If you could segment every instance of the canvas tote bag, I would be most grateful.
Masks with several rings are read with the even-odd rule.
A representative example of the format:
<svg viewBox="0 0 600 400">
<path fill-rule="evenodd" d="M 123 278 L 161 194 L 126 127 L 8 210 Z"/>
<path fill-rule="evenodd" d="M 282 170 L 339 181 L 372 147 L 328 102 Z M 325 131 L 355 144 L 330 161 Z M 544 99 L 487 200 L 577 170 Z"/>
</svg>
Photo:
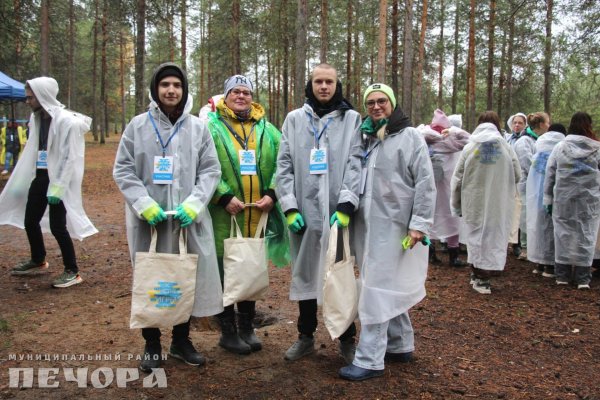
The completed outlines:
<svg viewBox="0 0 600 400">
<path fill-rule="evenodd" d="M 196 274 L 198 258 L 197 254 L 188 254 L 187 249 L 184 230 L 180 230 L 179 243 L 179 254 L 156 253 L 157 233 L 153 227 L 150 247 L 148 252 L 136 252 L 132 294 L 132 300 L 130 324 L 130 329 L 151 327 L 168 328 L 185 322 L 190 318 L 194 303 L 195 296 Z"/>
<path fill-rule="evenodd" d="M 230 238 L 224 240 L 224 254 L 223 258 L 224 276 L 223 301 L 223 307 L 242 301 L 253 301 L 263 299 L 268 289 L 269 282 L 265 244 L 264 233 L 267 223 L 268 213 L 262 213 L 253 238 L 244 238 L 235 217 L 231 216 L 231 223 Z"/>
<path fill-rule="evenodd" d="M 357 317 L 358 301 L 358 295 L 357 284 L 354 271 L 355 257 L 350 255 L 349 236 L 348 228 L 343 228 L 343 258 L 340 262 L 335 262 L 336 258 L 338 237 L 338 227 L 336 222 L 331 228 L 329 239 L 329 243 L 326 255 L 324 270 L 323 304 L 322 308 L 324 323 L 332 338 L 335 339 L 342 335 Z"/>
</svg>

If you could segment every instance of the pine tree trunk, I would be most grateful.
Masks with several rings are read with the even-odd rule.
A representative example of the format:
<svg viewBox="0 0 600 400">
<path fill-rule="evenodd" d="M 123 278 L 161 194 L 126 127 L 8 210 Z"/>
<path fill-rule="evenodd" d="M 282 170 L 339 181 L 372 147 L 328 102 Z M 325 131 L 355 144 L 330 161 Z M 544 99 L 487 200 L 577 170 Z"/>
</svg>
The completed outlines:
<svg viewBox="0 0 600 400">
<path fill-rule="evenodd" d="M 73 88 L 74 79 L 73 68 L 74 64 L 75 40 L 75 21 L 74 4 L 74 0 L 69 0 L 69 19 L 68 30 L 69 34 L 68 43 L 67 66 L 67 108 L 71 108 Z"/>
<path fill-rule="evenodd" d="M 439 109 L 443 109 L 444 105 L 443 96 L 443 73 L 445 57 L 445 40 L 444 36 L 445 14 L 444 0 L 441 0 L 440 5 L 441 12 L 440 13 L 440 25 L 439 54 L 438 77 L 438 96 L 437 105 Z"/>
<path fill-rule="evenodd" d="M 552 49 L 552 32 L 553 10 L 553 0 L 547 0 L 546 32 L 545 43 L 544 66 L 544 108 L 545 112 L 550 114 L 551 110 L 551 71 Z"/>
<path fill-rule="evenodd" d="M 240 0 L 232 0 L 232 30 L 233 34 L 232 43 L 232 55 L 233 59 L 232 61 L 233 69 L 232 74 L 242 74 L 241 59 L 240 38 L 239 33 L 241 16 L 240 13 Z"/>
<path fill-rule="evenodd" d="M 415 123 L 419 123 L 423 118 L 422 102 L 423 90 L 422 85 L 425 54 L 425 39 L 427 28 L 428 6 L 428 0 L 423 0 L 421 19 L 421 26 L 419 42 L 419 48 L 417 69 L 416 88 L 416 109 L 414 113 L 416 116 Z"/>
<path fill-rule="evenodd" d="M 472 130 L 475 125 L 475 82 L 476 78 L 475 61 L 475 10 L 476 0 L 470 0 L 469 28 L 468 53 L 467 85 L 467 97 L 466 101 L 467 119 L 467 130 Z"/>
<path fill-rule="evenodd" d="M 40 33 L 40 69 L 41 75 L 45 76 L 49 76 L 49 59 L 50 55 L 49 44 L 49 33 L 50 29 L 49 22 L 49 4 L 50 0 L 41 0 L 40 19 L 41 28 Z"/>
<path fill-rule="evenodd" d="M 410 117 L 412 116 L 412 82 L 413 70 L 412 65 L 413 59 L 412 36 L 413 14 L 413 0 L 406 0 L 406 11 L 404 21 L 403 58 L 402 95 L 402 106 L 404 113 Z"/>
<path fill-rule="evenodd" d="M 138 114 L 142 113 L 145 107 L 145 97 L 146 91 L 144 79 L 145 45 L 146 6 L 145 0 L 136 0 L 136 42 L 135 65 L 135 113 Z"/>
<path fill-rule="evenodd" d="M 386 64 L 387 45 L 386 41 L 387 37 L 387 0 L 379 0 L 379 26 L 378 45 L 377 68 L 377 82 L 385 82 Z"/>
<path fill-rule="evenodd" d="M 348 1 L 347 17 L 346 24 L 347 24 L 346 28 L 346 83 L 345 92 L 346 96 L 350 96 L 352 92 L 352 38 L 353 18 L 353 14 L 352 1 Z"/>
<path fill-rule="evenodd" d="M 327 63 L 328 43 L 328 0 L 321 0 L 321 5 L 320 28 L 320 63 Z"/>
<path fill-rule="evenodd" d="M 391 86 L 396 96 L 399 92 L 398 71 L 398 56 L 399 52 L 398 48 L 399 36 L 399 0 L 393 0 L 391 19 L 392 42 L 391 45 Z"/>
<path fill-rule="evenodd" d="M 303 83 L 306 78 L 306 65 L 307 43 L 307 0 L 298 0 L 298 4 L 296 24 L 296 49 L 295 72 L 294 103 L 294 107 L 299 107 L 302 105 L 304 98 L 304 88 Z"/>
<path fill-rule="evenodd" d="M 98 126 L 97 97 L 96 95 L 97 85 L 97 67 L 98 39 L 98 4 L 99 0 L 94 0 L 94 12 L 93 35 L 93 49 L 92 72 L 92 130 L 94 141 L 99 141 L 97 128 Z M 137 92 L 137 86 L 136 89 Z"/>
<path fill-rule="evenodd" d="M 22 38 L 21 34 L 22 26 L 22 13 L 21 4 L 20 0 L 13 0 L 13 4 L 15 19 L 14 17 L 15 24 L 14 29 L 15 61 L 16 73 L 17 79 L 22 79 L 22 67 L 21 63 L 22 45 Z"/>
<path fill-rule="evenodd" d="M 508 21 L 509 26 L 508 27 L 509 34 L 508 38 L 507 53 L 507 61 L 506 68 L 507 66 L 506 85 L 506 113 L 513 113 L 512 106 L 512 93 L 513 89 L 512 85 L 513 77 L 513 59 L 515 35 L 515 26 L 514 19 L 512 16 Z M 514 2 L 510 1 L 511 10 L 514 9 Z"/>
<path fill-rule="evenodd" d="M 106 86 L 107 84 L 107 76 L 108 72 L 107 67 L 107 49 L 108 39 L 107 24 L 108 4 L 108 0 L 104 0 L 103 4 L 102 27 L 101 66 L 101 86 L 102 114 L 102 124 L 100 141 L 101 145 L 105 143 L 105 138 L 109 136 L 108 131 L 108 115 L 107 92 Z"/>
<path fill-rule="evenodd" d="M 495 37 L 495 32 L 496 0 L 490 0 L 490 14 L 488 30 L 488 54 L 487 77 L 487 110 L 493 110 L 493 87 L 494 65 Z"/>
<path fill-rule="evenodd" d="M 282 0 L 280 11 L 283 16 L 280 28 L 281 36 L 283 40 L 283 86 L 283 114 L 287 113 L 289 105 L 289 96 L 290 81 L 289 73 L 290 67 L 289 56 L 290 58 L 289 49 L 289 34 L 288 23 L 287 4 L 287 0 Z M 276 117 L 279 121 L 279 112 Z M 279 100 L 279 95 L 277 99 Z"/>
<path fill-rule="evenodd" d="M 181 20 L 181 65 L 184 70 L 187 70 L 187 0 L 180 0 L 181 2 L 180 6 Z"/>
<path fill-rule="evenodd" d="M 120 83 L 119 88 L 121 104 L 121 132 L 125 131 L 126 123 L 126 110 L 125 87 L 125 69 L 124 60 L 126 56 L 125 53 L 125 40 L 122 26 L 119 29 L 119 48 L 120 52 L 119 63 L 119 67 Z"/>
<path fill-rule="evenodd" d="M 458 69 L 459 47 L 459 24 L 460 4 L 460 0 L 456 0 L 456 5 L 454 27 L 454 43 L 453 66 L 453 75 L 452 92 L 451 109 L 452 114 L 457 114 L 458 86 Z"/>
<path fill-rule="evenodd" d="M 506 80 L 506 54 L 507 36 L 507 32 L 508 31 L 504 30 L 502 44 L 501 56 L 500 61 L 500 68 L 498 90 L 497 102 L 498 114 L 502 121 L 506 121 L 507 117 L 503 116 L 504 95 L 504 91 Z"/>
</svg>

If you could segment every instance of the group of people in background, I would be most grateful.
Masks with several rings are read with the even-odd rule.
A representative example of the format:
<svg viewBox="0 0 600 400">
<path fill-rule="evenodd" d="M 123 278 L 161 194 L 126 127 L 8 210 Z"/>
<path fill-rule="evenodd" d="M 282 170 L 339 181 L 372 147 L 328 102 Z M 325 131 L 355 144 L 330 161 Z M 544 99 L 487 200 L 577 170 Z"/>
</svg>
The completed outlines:
<svg viewBox="0 0 600 400">
<path fill-rule="evenodd" d="M 17 163 L 22 150 L 27 141 L 28 132 L 26 128 L 21 126 L 15 120 L 9 120 L 7 124 L 0 130 L 0 162 L 3 163 L 4 168 L 0 173 L 2 175 L 7 175 L 13 170 Z"/>
<path fill-rule="evenodd" d="M 509 241 L 538 266 L 535 270 L 563 285 L 574 279 L 580 289 L 589 288 L 591 263 L 594 257 L 600 220 L 600 157 L 589 114 L 575 113 L 568 130 L 550 123 L 547 113 L 517 114 L 508 122 L 513 131 L 505 137 L 497 113 L 488 110 L 480 115 L 476 129 L 470 134 L 462 129 L 462 118 L 436 109 L 431 124 L 415 127 L 399 106 L 392 88 L 379 82 L 364 89 L 364 118 L 344 97 L 336 69 L 327 63 L 316 66 L 306 84 L 304 106 L 288 113 L 280 131 L 266 119 L 264 107 L 254 101 L 255 86 L 249 77 L 236 74 L 225 81 L 222 96 L 214 96 L 198 118 L 190 113 L 193 105 L 185 71 L 174 63 L 160 64 L 151 79 L 149 110 L 133 118 L 122 135 L 112 175 L 126 202 L 127 239 L 134 268 L 136 252 L 149 250 L 151 226 L 157 230 L 157 252 L 177 253 L 180 231 L 185 228 L 188 252 L 198 254 L 195 304 L 190 317 L 217 316 L 221 327 L 220 348 L 244 356 L 264 348 L 254 329 L 255 301 L 243 301 L 223 308 L 223 266 L 224 240 L 229 236 L 233 216 L 246 237 L 254 237 L 261 214 L 269 214 L 265 237 L 268 258 L 276 267 L 291 264 L 290 300 L 298 302 L 297 338 L 283 356 L 291 362 L 315 353 L 318 305 L 322 300 L 325 254 L 332 224 L 349 229 L 359 272 L 358 318 L 361 326 L 359 339 L 353 322 L 339 338 L 339 353 L 347 364 L 337 372 L 344 379 L 358 381 L 383 375 L 385 362 L 409 362 L 414 350 L 414 332 L 408 311 L 424 298 L 428 261 L 439 260 L 428 238 L 446 242 L 451 267 L 471 266 L 470 284 L 478 293 L 491 294 L 490 276 L 504 269 Z M 97 232 L 82 209 L 83 134 L 89 127 L 89 119 L 65 109 L 56 99 L 59 87 L 51 77 L 27 81 L 27 100 L 32 109 L 31 139 L 18 166 L 29 183 L 27 202 L 15 202 L 24 192 L 23 185 L 12 184 L 17 169 L 0 197 L 0 222 L 26 228 L 31 248 L 31 259 L 13 269 L 14 275 L 25 275 L 48 267 L 41 235 L 46 207 L 50 208 L 49 225 L 61 248 L 66 271 L 55 281 L 54 287 L 67 287 L 81 282 L 70 236 L 81 239 Z M 189 340 L 190 320 L 173 327 L 169 354 L 197 367 L 207 361 Z M 161 329 L 143 328 L 145 347 L 140 369 L 147 372 L 161 365 Z M 466 244 L 468 260 L 459 257 L 460 243 Z M 166 165 L 167 173 L 156 174 Z"/>
</svg>

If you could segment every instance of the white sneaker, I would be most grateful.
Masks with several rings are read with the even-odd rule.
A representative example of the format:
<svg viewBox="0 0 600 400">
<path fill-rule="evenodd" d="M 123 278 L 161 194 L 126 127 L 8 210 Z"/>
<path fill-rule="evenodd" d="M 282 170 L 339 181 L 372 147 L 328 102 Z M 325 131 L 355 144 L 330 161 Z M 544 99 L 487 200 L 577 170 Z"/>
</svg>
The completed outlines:
<svg viewBox="0 0 600 400">
<path fill-rule="evenodd" d="M 491 294 L 491 286 L 489 280 L 479 279 L 481 278 L 476 278 L 473 283 L 472 286 L 474 290 L 481 294 Z"/>
<path fill-rule="evenodd" d="M 588 284 L 578 284 L 577 289 L 580 290 L 588 290 L 590 289 L 590 285 Z"/>
<path fill-rule="evenodd" d="M 560 286 L 564 285 L 568 285 L 569 283 L 568 281 L 558 280 L 557 278 L 556 283 L 556 284 Z"/>
</svg>

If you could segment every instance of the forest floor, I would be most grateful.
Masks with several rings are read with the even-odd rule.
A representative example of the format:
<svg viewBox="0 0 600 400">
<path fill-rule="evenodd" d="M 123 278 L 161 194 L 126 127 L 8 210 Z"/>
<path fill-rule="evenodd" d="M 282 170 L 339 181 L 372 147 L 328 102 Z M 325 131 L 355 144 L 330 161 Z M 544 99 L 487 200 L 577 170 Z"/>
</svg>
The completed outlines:
<svg viewBox="0 0 600 400">
<path fill-rule="evenodd" d="M 136 359 L 145 345 L 139 331 L 129 329 L 131 270 L 125 233 L 123 200 L 112 179 L 112 169 L 118 138 L 112 136 L 104 146 L 88 141 L 83 192 L 86 211 L 100 233 L 75 244 L 84 283 L 65 289 L 51 289 L 51 280 L 63 270 L 60 254 L 53 236 L 45 234 L 50 272 L 25 277 L 10 276 L 11 267 L 30 256 L 25 232 L 9 226 L 0 226 L 0 399 L 16 398 L 179 399 L 447 399 L 600 399 L 600 282 L 594 278 L 591 291 L 578 291 L 573 286 L 557 287 L 552 280 L 532 274 L 533 265 L 509 255 L 505 272 L 492 282 L 492 295 L 481 295 L 469 288 L 469 270 L 430 265 L 426 298 L 411 311 L 416 341 L 415 360 L 407 364 L 386 364 L 385 376 L 353 384 L 338 378 L 337 371 L 344 363 L 321 321 L 316 336 L 318 352 L 295 362 L 284 361 L 283 354 L 296 338 L 297 304 L 288 300 L 289 268 L 270 270 L 270 292 L 266 300 L 258 303 L 257 333 L 263 342 L 263 350 L 247 356 L 233 355 L 218 347 L 219 331 L 212 318 L 193 320 L 191 339 L 208 360 L 207 365 L 200 368 L 188 366 L 169 357 L 163 365 L 168 387 L 146 387 Z M 8 374 L 19 367 L 34 374 L 31 388 L 21 379 L 17 387 L 12 387 Z M 163 352 L 168 351 L 170 332 L 163 332 Z M 80 371 L 81 385 L 69 376 L 69 371 Z M 58 388 L 43 388 L 44 383 L 53 384 Z M 7 177 L 1 177 L 0 187 L 4 187 Z"/>
</svg>

